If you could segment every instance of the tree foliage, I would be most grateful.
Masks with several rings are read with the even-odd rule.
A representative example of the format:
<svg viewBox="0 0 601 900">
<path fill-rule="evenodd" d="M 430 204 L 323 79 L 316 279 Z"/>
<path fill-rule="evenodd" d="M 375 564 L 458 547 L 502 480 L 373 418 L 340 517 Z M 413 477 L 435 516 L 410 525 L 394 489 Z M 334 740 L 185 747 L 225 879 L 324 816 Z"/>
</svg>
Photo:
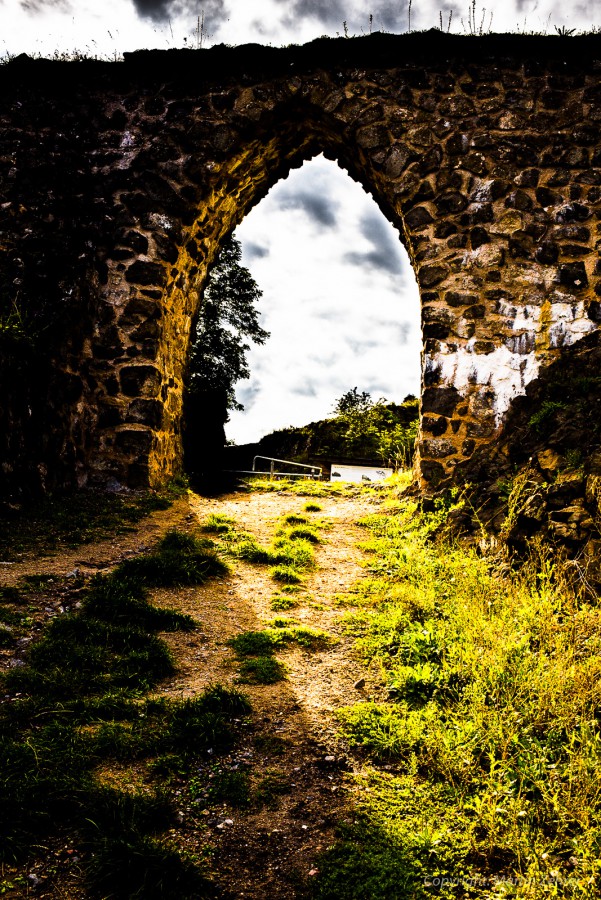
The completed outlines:
<svg viewBox="0 0 601 900">
<path fill-rule="evenodd" d="M 249 377 L 250 373 L 247 356 L 251 342 L 262 345 L 270 335 L 260 326 L 256 305 L 262 293 L 249 271 L 241 265 L 241 244 L 231 236 L 223 245 L 216 263 L 210 273 L 191 345 L 188 386 L 184 404 L 184 454 L 187 473 L 208 481 L 221 466 L 221 456 L 225 442 L 224 424 L 228 421 L 229 410 L 243 408 L 236 400 L 235 387 L 238 381 Z"/>
<path fill-rule="evenodd" d="M 364 413 L 373 407 L 374 403 L 369 392 L 364 391 L 359 393 L 356 386 L 345 393 L 336 401 L 334 409 L 337 415 L 347 415 L 357 413 Z"/>
<path fill-rule="evenodd" d="M 241 244 L 232 236 L 223 245 L 217 261 L 210 274 L 191 347 L 189 392 L 193 395 L 213 395 L 225 403 L 225 411 L 242 408 L 235 396 L 235 386 L 238 381 L 250 377 L 247 355 L 250 348 L 248 341 L 262 345 L 270 335 L 260 326 L 256 304 L 263 294 L 248 269 L 241 265 Z"/>
<path fill-rule="evenodd" d="M 368 392 L 359 393 L 356 388 L 344 394 L 334 405 L 335 412 L 328 418 L 299 428 L 292 427 L 276 431 L 264 436 L 253 451 L 284 459 L 292 459 L 302 462 L 323 458 L 376 463 L 396 467 L 404 467 L 412 465 L 418 428 L 419 400 L 409 394 L 401 404 L 389 403 L 382 398 L 374 402 Z M 248 464 L 240 454 L 239 459 L 240 466 Z"/>
<path fill-rule="evenodd" d="M 360 391 L 355 387 L 341 396 L 335 403 L 335 416 L 333 422 L 337 438 L 336 449 L 339 453 L 352 457 L 379 457 L 383 463 L 396 467 L 410 465 L 413 456 L 418 426 L 419 401 L 411 395 L 407 396 L 401 406 L 390 404 L 383 397 L 374 402 L 369 392 Z"/>
</svg>

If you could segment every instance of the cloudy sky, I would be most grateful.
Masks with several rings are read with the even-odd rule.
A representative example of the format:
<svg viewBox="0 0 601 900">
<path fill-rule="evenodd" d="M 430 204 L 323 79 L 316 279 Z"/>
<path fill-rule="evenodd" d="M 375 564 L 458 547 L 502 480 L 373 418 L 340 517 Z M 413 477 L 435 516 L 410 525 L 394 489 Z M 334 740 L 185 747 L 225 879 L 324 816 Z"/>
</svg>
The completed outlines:
<svg viewBox="0 0 601 900">
<path fill-rule="evenodd" d="M 251 379 L 240 384 L 238 395 L 246 412 L 233 414 L 227 435 L 239 443 L 256 439 L 273 428 L 305 423 L 329 413 L 336 398 L 354 386 L 397 401 L 419 388 L 419 305 L 414 276 L 397 234 L 368 195 L 333 163 L 318 157 L 279 183 L 236 231 L 243 245 L 243 258 L 262 290 L 262 325 L 272 333 L 269 342 L 251 353 Z M 440 11 L 454 33 L 468 32 L 470 0 L 411 0 L 411 23 L 407 0 L 111 0 L 0 0 L 0 57 L 24 52 L 44 55 L 77 50 L 107 58 L 119 58 L 123 52 L 148 47 L 165 48 L 198 45 L 197 18 L 204 14 L 203 45 L 257 43 L 280 45 L 305 42 L 321 35 L 360 34 L 375 31 L 402 32 L 438 26 Z M 477 0 L 476 25 L 492 31 L 540 31 L 553 34 L 556 26 L 586 30 L 601 25 L 601 0 L 568 3 L 551 0 Z"/>
<path fill-rule="evenodd" d="M 261 203 L 251 211 L 236 233 L 243 245 L 243 263 L 248 266 L 264 294 L 260 302 L 263 324 L 272 334 L 268 342 L 250 352 L 251 379 L 241 383 L 237 394 L 246 412 L 232 414 L 227 434 L 239 443 L 259 437 L 266 429 L 306 423 L 329 414 L 336 399 L 355 385 L 376 398 L 400 399 L 419 390 L 419 302 L 415 280 L 397 231 L 386 220 L 371 197 L 334 163 L 320 156 L 278 183 Z"/>
</svg>

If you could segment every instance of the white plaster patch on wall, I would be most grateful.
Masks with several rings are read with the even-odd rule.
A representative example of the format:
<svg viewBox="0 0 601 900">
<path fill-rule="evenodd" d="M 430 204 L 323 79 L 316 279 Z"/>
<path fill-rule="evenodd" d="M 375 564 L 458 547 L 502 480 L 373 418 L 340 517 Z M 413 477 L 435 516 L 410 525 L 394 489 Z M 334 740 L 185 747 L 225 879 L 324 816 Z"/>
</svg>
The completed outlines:
<svg viewBox="0 0 601 900">
<path fill-rule="evenodd" d="M 501 316 L 507 318 L 507 325 L 515 331 L 520 331 L 526 329 L 530 330 L 537 328 L 540 317 L 540 307 L 532 304 L 521 305 L 517 303 L 513 303 L 500 299 L 497 304 L 497 313 Z"/>
<path fill-rule="evenodd" d="M 524 393 L 527 384 L 538 375 L 540 364 L 534 354 L 523 355 L 512 351 L 504 345 L 487 354 L 478 354 L 473 351 L 473 340 L 454 352 L 437 354 L 435 361 L 440 368 L 440 376 L 443 381 L 455 387 L 464 397 L 474 385 L 489 386 L 495 391 L 494 409 L 497 426 L 514 398 Z"/>
<path fill-rule="evenodd" d="M 498 426 L 515 396 L 524 394 L 528 384 L 538 376 L 542 359 L 534 352 L 524 353 L 519 344 L 514 344 L 512 349 L 502 346 L 487 354 L 477 354 L 474 349 L 476 338 L 472 338 L 465 346 L 451 352 L 446 344 L 442 344 L 440 353 L 424 355 L 425 368 L 431 370 L 438 369 L 440 379 L 445 383 L 453 386 L 464 396 L 476 385 L 491 387 L 495 394 L 494 408 L 496 422 Z M 567 302 L 561 301 L 551 304 L 549 335 L 550 348 L 571 345 L 599 327 L 586 316 L 584 300 Z M 520 312 L 515 306 L 501 309 L 502 314 L 515 313 L 512 319 L 514 331 L 527 327 L 531 336 L 534 328 L 540 333 L 540 308 L 524 306 Z"/>
<path fill-rule="evenodd" d="M 597 326 L 586 314 L 584 301 L 574 301 L 565 299 L 566 301 L 551 303 L 551 316 L 552 324 L 549 329 L 549 347 L 554 348 L 572 345 L 585 335 L 597 330 Z"/>
<path fill-rule="evenodd" d="M 516 313 L 511 320 L 511 324 L 514 331 L 537 329 L 540 319 L 540 308 L 528 305 L 521 307 L 515 307 Z"/>
<path fill-rule="evenodd" d="M 558 347 L 571 345 L 585 335 L 597 329 L 597 325 L 587 316 L 584 301 L 565 294 L 565 298 L 551 303 L 549 317 L 550 321 L 548 339 L 549 347 L 553 349 Z M 514 332 L 523 332 L 523 346 L 518 349 L 518 343 L 513 343 L 513 349 L 522 354 L 529 346 L 526 337 L 542 331 L 540 306 L 511 304 L 501 300 L 498 307 L 499 314 L 506 317 Z"/>
</svg>

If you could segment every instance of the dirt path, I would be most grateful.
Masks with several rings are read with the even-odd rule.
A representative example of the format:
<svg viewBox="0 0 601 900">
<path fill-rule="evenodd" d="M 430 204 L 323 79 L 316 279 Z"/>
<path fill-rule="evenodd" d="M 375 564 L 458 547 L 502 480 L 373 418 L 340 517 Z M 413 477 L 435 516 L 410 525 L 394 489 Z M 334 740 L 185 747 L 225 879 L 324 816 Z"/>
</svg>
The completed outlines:
<svg viewBox="0 0 601 900">
<path fill-rule="evenodd" d="M 277 654 L 287 669 L 287 679 L 273 685 L 243 685 L 254 709 L 248 723 L 240 722 L 240 739 L 234 752 L 218 760 L 222 771 L 248 770 L 253 785 L 265 791 L 265 804 L 241 809 L 222 804 L 192 805 L 183 792 L 177 823 L 168 836 L 173 843 L 191 854 L 208 859 L 213 877 L 230 897 L 258 900 L 292 900 L 305 895 L 307 883 L 316 872 L 318 855 L 333 841 L 335 825 L 352 816 L 342 781 L 352 763 L 336 734 L 335 710 L 342 705 L 373 695 L 379 689 L 352 654 L 351 640 L 344 633 L 344 609 L 336 601 L 364 572 L 357 543 L 365 537 L 356 521 L 378 507 L 373 495 L 318 498 L 320 512 L 302 513 L 307 498 L 283 493 L 237 493 L 216 500 L 192 496 L 144 521 L 135 533 L 47 559 L 28 559 L 0 569 L 3 584 L 15 583 L 28 574 L 48 574 L 59 580 L 76 569 L 88 575 L 149 547 L 168 527 L 196 527 L 212 513 L 224 513 L 266 545 L 270 543 L 281 517 L 296 512 L 324 521 L 323 542 L 316 547 L 316 567 L 298 596 L 298 606 L 283 613 L 274 613 L 270 599 L 279 591 L 266 568 L 237 561 L 229 575 L 203 586 L 154 591 L 153 602 L 193 615 L 201 624 L 194 633 L 164 635 L 176 659 L 177 674 L 160 692 L 178 698 L 197 695 L 210 684 L 221 683 L 239 688 L 237 660 L 227 640 L 244 631 L 261 629 L 278 614 L 294 618 L 298 624 L 328 632 L 337 642 L 311 653 L 296 646 Z M 199 770 L 216 765 L 209 757 Z M 366 685 L 354 687 L 360 679 L 366 679 Z M 109 777 L 119 780 L 118 770 Z M 47 606 L 47 615 L 56 614 Z"/>
</svg>

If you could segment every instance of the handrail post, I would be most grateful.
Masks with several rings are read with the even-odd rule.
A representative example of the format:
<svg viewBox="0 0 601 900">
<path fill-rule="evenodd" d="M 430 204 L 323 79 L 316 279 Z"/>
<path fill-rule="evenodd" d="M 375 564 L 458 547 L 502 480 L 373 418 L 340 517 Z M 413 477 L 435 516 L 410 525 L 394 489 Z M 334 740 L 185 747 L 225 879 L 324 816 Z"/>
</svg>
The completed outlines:
<svg viewBox="0 0 601 900">
<path fill-rule="evenodd" d="M 270 480 L 274 480 L 273 479 L 275 468 L 275 464 L 273 460 L 272 460 L 270 464 Z"/>
</svg>

